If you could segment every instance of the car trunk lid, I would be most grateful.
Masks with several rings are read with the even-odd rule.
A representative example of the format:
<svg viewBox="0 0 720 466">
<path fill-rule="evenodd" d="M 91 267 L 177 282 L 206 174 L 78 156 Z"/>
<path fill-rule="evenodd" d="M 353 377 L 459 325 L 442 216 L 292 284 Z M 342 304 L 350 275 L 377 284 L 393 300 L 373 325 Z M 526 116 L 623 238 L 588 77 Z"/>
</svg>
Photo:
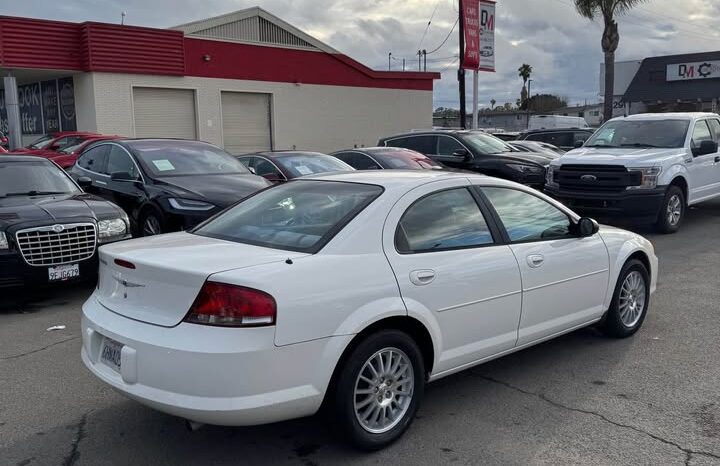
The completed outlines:
<svg viewBox="0 0 720 466">
<path fill-rule="evenodd" d="M 95 295 L 99 303 L 112 312 L 139 321 L 161 326 L 170 327 L 178 325 L 187 313 L 205 281 L 212 275 L 220 272 L 299 258 L 308 254 L 271 249 L 183 233 L 176 233 L 106 245 L 100 249 L 100 272 Z"/>
</svg>

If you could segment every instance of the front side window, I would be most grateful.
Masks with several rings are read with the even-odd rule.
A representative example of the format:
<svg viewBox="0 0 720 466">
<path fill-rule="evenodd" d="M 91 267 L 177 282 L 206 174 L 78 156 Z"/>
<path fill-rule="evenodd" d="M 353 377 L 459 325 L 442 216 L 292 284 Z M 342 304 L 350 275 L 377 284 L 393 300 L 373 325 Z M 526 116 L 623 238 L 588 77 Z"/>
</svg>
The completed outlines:
<svg viewBox="0 0 720 466">
<path fill-rule="evenodd" d="M 436 136 L 430 135 L 419 135 L 415 136 L 410 136 L 398 139 L 391 140 L 387 142 L 387 146 L 394 147 L 401 147 L 417 151 L 423 154 L 435 154 L 436 150 Z"/>
<path fill-rule="evenodd" d="M 90 149 L 80 156 L 77 162 L 77 165 L 82 168 L 97 173 L 105 173 L 105 171 L 107 156 L 110 150 L 110 145 L 104 144 Z"/>
<path fill-rule="evenodd" d="M 699 149 L 702 142 L 705 141 L 712 141 L 713 139 L 710 130 L 706 121 L 698 121 L 695 125 L 692 136 L 691 147 L 693 149 Z"/>
<path fill-rule="evenodd" d="M 338 158 L 348 164 L 353 168 L 357 170 L 373 170 L 382 168 L 370 157 L 364 154 L 357 152 L 349 152 L 347 153 L 337 154 Z"/>
<path fill-rule="evenodd" d="M 493 243 L 493 238 L 478 205 L 473 197 L 466 188 L 459 188 L 435 193 L 422 198 L 413 204 L 404 214 L 397 227 L 395 239 L 396 249 L 401 253 L 409 253 L 432 252 L 453 249 L 477 247 Z"/>
<path fill-rule="evenodd" d="M 255 174 L 259 176 L 273 176 L 279 178 L 284 176 L 281 173 L 274 164 L 265 159 L 257 158 L 255 164 Z"/>
<path fill-rule="evenodd" d="M 528 193 L 509 188 L 484 187 L 482 190 L 496 211 L 509 237 L 512 242 L 521 242 L 560 239 L 571 236 L 571 225 L 569 217 L 555 206 L 540 198 Z"/>
<path fill-rule="evenodd" d="M 51 194 L 70 194 L 78 192 L 78 189 L 65 172 L 52 163 L 41 159 L 36 162 L 0 162 L 0 198 L 6 197 Z"/>
<path fill-rule="evenodd" d="M 246 199 L 217 217 L 193 231 L 194 234 L 276 249 L 315 253 L 360 212 L 383 192 L 383 187 L 365 184 L 323 181 L 293 181 L 262 191 Z"/>
<path fill-rule="evenodd" d="M 139 174 L 134 162 L 131 159 L 128 153 L 120 147 L 112 144 L 108 157 L 107 167 L 106 171 L 108 175 L 112 175 L 114 173 L 126 173 L 130 174 L 130 179 L 135 179 L 139 178 Z"/>
<path fill-rule="evenodd" d="M 437 154 L 439 155 L 452 156 L 456 151 L 465 149 L 463 145 L 453 138 L 446 136 L 438 136 L 438 145 Z"/>
<path fill-rule="evenodd" d="M 715 119 L 712 119 L 708 120 L 711 130 L 713 132 L 716 141 L 720 142 L 720 120 Z"/>
</svg>

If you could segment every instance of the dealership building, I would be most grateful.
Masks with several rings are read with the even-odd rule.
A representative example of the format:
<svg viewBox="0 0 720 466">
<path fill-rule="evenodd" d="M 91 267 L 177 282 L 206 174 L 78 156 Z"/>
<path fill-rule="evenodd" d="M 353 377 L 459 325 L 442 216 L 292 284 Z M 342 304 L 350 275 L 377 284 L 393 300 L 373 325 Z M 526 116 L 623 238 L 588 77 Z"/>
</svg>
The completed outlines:
<svg viewBox="0 0 720 466">
<path fill-rule="evenodd" d="M 167 29 L 160 29 L 91 22 L 75 23 L 0 16 L 0 71 L 3 77 L 0 98 L 0 129 L 11 133 L 19 125 L 23 143 L 42 134 L 65 130 L 80 130 L 134 137 L 161 137 L 198 138 L 226 148 L 230 153 L 290 149 L 329 151 L 350 147 L 375 145 L 382 136 L 432 125 L 432 92 L 437 73 L 374 71 L 269 13 L 256 7 Z"/>
<path fill-rule="evenodd" d="M 718 99 L 720 99 L 720 51 L 653 57 L 637 60 L 617 62 L 615 68 L 614 100 L 613 105 L 615 116 L 648 112 L 690 112 L 694 111 L 719 112 Z M 600 95 L 604 95 L 604 66 L 601 65 L 600 86 Z"/>
</svg>

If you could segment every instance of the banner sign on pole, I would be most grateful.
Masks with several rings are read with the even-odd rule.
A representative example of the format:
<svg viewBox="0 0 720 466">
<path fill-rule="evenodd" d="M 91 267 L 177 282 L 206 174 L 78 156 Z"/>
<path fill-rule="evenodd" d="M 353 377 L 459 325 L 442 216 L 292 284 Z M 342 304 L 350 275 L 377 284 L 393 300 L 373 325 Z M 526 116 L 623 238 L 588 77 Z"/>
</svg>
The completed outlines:
<svg viewBox="0 0 720 466">
<path fill-rule="evenodd" d="M 477 70 L 480 63 L 480 38 L 479 34 L 480 30 L 479 24 L 479 0 L 460 0 L 462 21 L 464 30 L 464 40 L 465 44 L 464 57 L 461 67 L 465 69 Z"/>
<path fill-rule="evenodd" d="M 479 64 L 477 69 L 484 71 L 495 72 L 495 6 L 495 2 L 487 0 L 481 0 L 479 8 Z"/>
</svg>

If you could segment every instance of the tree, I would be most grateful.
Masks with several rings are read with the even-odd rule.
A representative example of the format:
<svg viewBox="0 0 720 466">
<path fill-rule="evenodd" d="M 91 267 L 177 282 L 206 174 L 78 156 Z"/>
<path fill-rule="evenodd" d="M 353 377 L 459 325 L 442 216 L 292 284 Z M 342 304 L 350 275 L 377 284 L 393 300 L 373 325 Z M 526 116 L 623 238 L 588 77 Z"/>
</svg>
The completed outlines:
<svg viewBox="0 0 720 466">
<path fill-rule="evenodd" d="M 567 106 L 567 98 L 549 94 L 536 94 L 528 99 L 527 103 L 533 111 L 543 113 L 550 112 Z"/>
<path fill-rule="evenodd" d="M 575 0 L 576 8 L 580 15 L 593 21 L 597 17 L 602 16 L 604 27 L 601 44 L 605 57 L 604 61 L 605 75 L 604 122 L 612 118 L 612 111 L 614 92 L 614 68 L 615 52 L 618 47 L 620 38 L 617 23 L 614 17 L 627 13 L 635 6 L 647 0 Z"/>
<path fill-rule="evenodd" d="M 532 73 L 533 69 L 531 65 L 527 64 L 522 64 L 518 69 L 518 74 L 523 80 L 523 87 L 522 87 L 520 100 L 523 105 L 524 106 L 529 96 L 527 88 L 527 83 Z"/>
<path fill-rule="evenodd" d="M 494 109 L 496 102 L 496 101 L 494 98 L 490 100 L 491 106 L 491 110 Z"/>
<path fill-rule="evenodd" d="M 506 111 L 508 111 L 512 110 L 512 104 L 510 102 L 506 102 L 503 106 Z"/>
</svg>

